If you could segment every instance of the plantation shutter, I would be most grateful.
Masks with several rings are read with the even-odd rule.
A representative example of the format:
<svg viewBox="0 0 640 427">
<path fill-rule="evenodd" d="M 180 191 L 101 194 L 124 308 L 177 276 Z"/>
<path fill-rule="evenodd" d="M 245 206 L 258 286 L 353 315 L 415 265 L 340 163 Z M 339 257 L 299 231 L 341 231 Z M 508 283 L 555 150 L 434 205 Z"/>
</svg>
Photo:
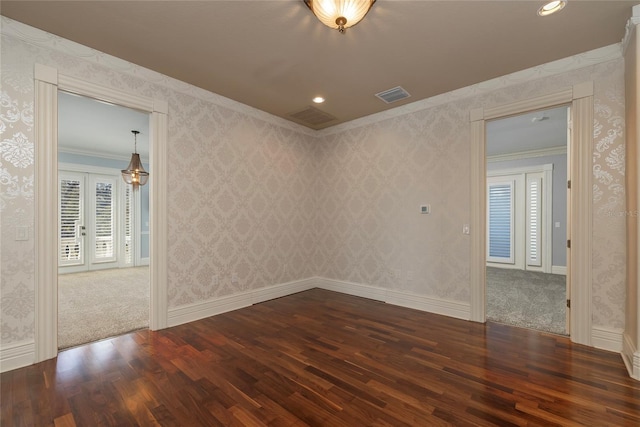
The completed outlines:
<svg viewBox="0 0 640 427">
<path fill-rule="evenodd" d="M 133 196 L 132 186 L 126 185 L 124 188 L 124 225 L 123 229 L 124 247 L 124 265 L 132 265 L 134 261 L 134 248 L 133 233 L 132 233 L 134 221 Z"/>
<path fill-rule="evenodd" d="M 83 221 L 84 215 L 84 176 L 80 174 L 71 174 L 65 173 L 60 175 L 59 180 L 59 253 L 58 261 L 60 266 L 80 265 L 84 263 L 84 254 L 83 241 L 84 225 Z"/>
<path fill-rule="evenodd" d="M 115 247 L 115 195 L 116 181 L 113 177 L 92 176 L 93 202 L 93 224 L 94 228 L 93 241 L 93 262 L 112 262 L 116 260 Z"/>
<path fill-rule="evenodd" d="M 542 177 L 527 177 L 527 265 L 532 266 L 542 266 L 541 255 L 541 207 Z"/>
<path fill-rule="evenodd" d="M 489 184 L 488 191 L 489 198 L 488 203 L 488 213 L 487 217 L 488 223 L 488 255 L 487 260 L 493 262 L 514 264 L 514 181 Z"/>
</svg>

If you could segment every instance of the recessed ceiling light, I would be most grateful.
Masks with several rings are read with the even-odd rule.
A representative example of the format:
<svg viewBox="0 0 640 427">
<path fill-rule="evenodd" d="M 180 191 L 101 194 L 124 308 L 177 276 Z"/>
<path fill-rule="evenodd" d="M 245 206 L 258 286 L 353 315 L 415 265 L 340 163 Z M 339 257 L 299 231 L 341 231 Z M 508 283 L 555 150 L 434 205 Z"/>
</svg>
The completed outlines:
<svg viewBox="0 0 640 427">
<path fill-rule="evenodd" d="M 326 100 L 322 97 L 320 96 L 316 96 L 318 97 L 313 98 L 313 102 L 316 103 L 322 103 Z"/>
<path fill-rule="evenodd" d="M 556 0 L 549 2 L 542 6 L 538 11 L 538 16 L 546 16 L 552 14 L 561 10 L 566 6 L 567 0 Z"/>
</svg>

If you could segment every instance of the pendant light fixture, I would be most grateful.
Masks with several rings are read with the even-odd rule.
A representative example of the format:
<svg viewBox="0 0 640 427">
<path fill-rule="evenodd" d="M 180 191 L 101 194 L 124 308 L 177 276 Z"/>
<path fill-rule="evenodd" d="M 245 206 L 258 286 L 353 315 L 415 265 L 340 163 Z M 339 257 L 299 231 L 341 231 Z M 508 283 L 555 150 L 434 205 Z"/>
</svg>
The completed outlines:
<svg viewBox="0 0 640 427">
<path fill-rule="evenodd" d="M 124 182 L 133 185 L 134 190 L 141 186 L 145 185 L 148 181 L 149 173 L 145 171 L 137 151 L 137 136 L 140 132 L 136 130 L 131 131 L 134 135 L 134 153 L 132 153 L 131 159 L 127 169 L 121 171 Z"/>
<path fill-rule="evenodd" d="M 363 19 L 375 2 L 375 0 L 304 0 L 305 3 L 321 22 L 330 28 L 337 29 L 340 33 L 344 33 L 345 29 L 355 25 Z"/>
</svg>

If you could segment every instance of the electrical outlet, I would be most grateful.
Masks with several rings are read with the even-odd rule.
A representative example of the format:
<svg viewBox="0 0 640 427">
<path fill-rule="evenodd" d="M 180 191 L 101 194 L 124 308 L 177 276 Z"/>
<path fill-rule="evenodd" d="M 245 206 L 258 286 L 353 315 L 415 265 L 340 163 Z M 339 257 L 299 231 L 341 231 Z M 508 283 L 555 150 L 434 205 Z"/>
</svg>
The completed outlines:
<svg viewBox="0 0 640 427">
<path fill-rule="evenodd" d="M 231 279 L 232 283 L 238 283 L 239 279 L 238 280 L 238 275 L 237 273 L 233 273 Z"/>
<path fill-rule="evenodd" d="M 218 275 L 213 275 L 212 278 L 212 284 L 215 286 L 219 285 L 219 279 Z"/>
<path fill-rule="evenodd" d="M 463 234 L 468 235 L 470 234 L 470 228 L 469 224 L 464 224 L 462 230 Z"/>
</svg>

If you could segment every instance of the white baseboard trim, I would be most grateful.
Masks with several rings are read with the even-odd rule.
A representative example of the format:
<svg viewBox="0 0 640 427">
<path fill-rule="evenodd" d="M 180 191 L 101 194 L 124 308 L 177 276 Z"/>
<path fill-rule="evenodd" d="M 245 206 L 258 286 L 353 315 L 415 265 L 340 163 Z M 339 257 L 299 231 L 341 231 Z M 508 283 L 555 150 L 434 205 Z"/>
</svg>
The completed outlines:
<svg viewBox="0 0 640 427">
<path fill-rule="evenodd" d="M 311 289 L 318 288 L 371 299 L 395 305 L 466 320 L 470 319 L 470 304 L 436 298 L 399 291 L 385 289 L 369 285 L 318 277 L 312 277 L 304 279 L 276 285 L 241 293 L 169 309 L 168 322 L 169 327 L 175 326 L 246 307 L 255 304 Z"/>
<path fill-rule="evenodd" d="M 168 318 L 168 327 L 175 326 L 246 307 L 258 303 L 292 294 L 314 288 L 316 282 L 315 278 L 308 278 L 249 291 L 237 294 L 216 298 L 201 302 L 181 306 L 169 309 Z"/>
<path fill-rule="evenodd" d="M 325 278 L 320 277 L 316 279 L 316 287 L 323 289 L 360 297 L 386 302 L 388 292 L 386 289 L 357 283 Z"/>
<path fill-rule="evenodd" d="M 0 349 L 0 372 L 5 372 L 27 366 L 32 365 L 35 361 L 35 341 L 30 341 L 30 342 L 14 344 Z"/>
<path fill-rule="evenodd" d="M 252 304 L 255 304 L 289 295 L 300 292 L 312 289 L 316 287 L 317 280 L 316 276 L 311 278 L 303 279 L 258 289 L 251 292 L 252 298 Z"/>
<path fill-rule="evenodd" d="M 567 271 L 567 267 L 565 266 L 552 266 L 551 272 L 552 274 L 565 275 L 566 277 Z"/>
<path fill-rule="evenodd" d="M 469 303 L 455 301 L 396 291 L 388 291 L 387 303 L 400 306 L 451 317 L 464 320 L 469 320 L 471 311 Z"/>
<path fill-rule="evenodd" d="M 466 320 L 470 320 L 470 304 L 442 299 L 395 290 L 389 290 L 369 285 L 324 278 L 317 278 L 317 287 L 323 289 L 334 291 L 384 302 L 390 304 L 456 318 Z"/>
<path fill-rule="evenodd" d="M 621 353 L 623 349 L 623 329 L 616 329 L 593 326 L 592 331 L 591 342 L 593 347 L 618 353 Z"/>
<path fill-rule="evenodd" d="M 633 343 L 630 337 L 625 333 L 623 336 L 623 342 L 622 357 L 625 364 L 627 368 L 629 375 L 636 380 L 640 380 L 640 352 Z"/>
</svg>

